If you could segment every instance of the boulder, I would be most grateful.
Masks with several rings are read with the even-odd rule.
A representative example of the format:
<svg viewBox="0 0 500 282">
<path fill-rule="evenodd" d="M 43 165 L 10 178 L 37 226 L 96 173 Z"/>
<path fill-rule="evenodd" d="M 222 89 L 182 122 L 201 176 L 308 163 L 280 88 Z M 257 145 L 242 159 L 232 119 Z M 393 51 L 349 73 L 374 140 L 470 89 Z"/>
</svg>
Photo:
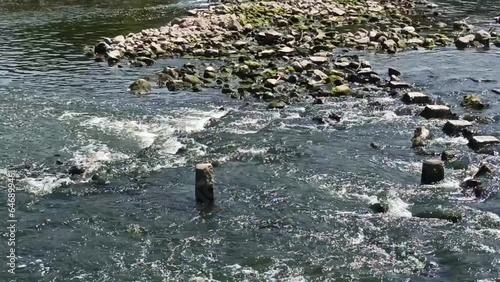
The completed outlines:
<svg viewBox="0 0 500 282">
<path fill-rule="evenodd" d="M 270 103 L 269 103 L 267 107 L 269 109 L 281 109 L 286 107 L 286 103 L 282 101 L 274 101 Z"/>
<path fill-rule="evenodd" d="M 429 96 L 426 95 L 426 94 L 419 92 L 407 92 L 409 93 L 405 93 L 402 98 L 402 101 L 407 104 L 428 104 L 431 102 Z"/>
<path fill-rule="evenodd" d="M 472 136 L 469 140 L 469 147 L 470 147 L 474 150 L 478 150 L 482 148 L 487 146 L 500 144 L 500 140 L 493 136 Z"/>
<path fill-rule="evenodd" d="M 120 44 L 125 43 L 125 37 L 123 35 L 119 35 L 117 36 L 112 39 L 112 43 L 115 44 Z"/>
<path fill-rule="evenodd" d="M 453 115 L 449 107 L 442 105 L 427 105 L 424 109 L 419 115 L 427 119 L 445 119 L 453 117 Z"/>
<path fill-rule="evenodd" d="M 468 36 L 463 36 L 456 39 L 455 41 L 455 45 L 457 48 L 458 49 L 464 49 L 470 46 L 472 42 L 473 40 L 474 42 L 474 35 L 466 35 Z"/>
<path fill-rule="evenodd" d="M 150 92 L 151 91 L 151 87 L 150 82 L 144 79 L 138 79 L 131 84 L 129 88 L 131 92 L 132 92 L 135 94 L 146 94 Z"/>
<path fill-rule="evenodd" d="M 198 85 L 202 83 L 202 82 L 197 76 L 193 75 L 185 74 L 183 78 L 183 81 L 190 84 L 194 85 Z"/>
<path fill-rule="evenodd" d="M 419 126 L 421 127 L 416 128 L 414 132 L 414 135 L 411 141 L 412 141 L 412 148 L 425 146 L 425 142 L 429 139 L 432 138 L 432 134 L 431 133 L 428 129 L 423 126 Z"/>
<path fill-rule="evenodd" d="M 472 126 L 472 123 L 468 121 L 464 120 L 448 120 L 445 124 L 442 129 L 444 133 L 450 136 L 459 136 L 463 129 L 467 128 Z"/>
<path fill-rule="evenodd" d="M 480 30 L 476 32 L 474 36 L 474 40 L 477 41 L 486 46 L 489 46 L 489 42 L 491 38 L 491 37 L 490 33 L 484 30 Z"/>
<path fill-rule="evenodd" d="M 487 107 L 487 104 L 483 103 L 480 96 L 476 94 L 472 94 L 470 95 L 465 95 L 461 104 L 461 106 L 470 108 L 474 109 L 479 110 L 483 109 Z"/>
<path fill-rule="evenodd" d="M 97 54 L 105 55 L 110 47 L 107 43 L 103 42 L 99 42 L 94 48 L 94 52 Z"/>
<path fill-rule="evenodd" d="M 389 67 L 388 70 L 388 74 L 390 77 L 394 75 L 394 76 L 398 77 L 401 76 L 401 72 L 398 70 L 394 68 Z"/>
<path fill-rule="evenodd" d="M 492 171 L 492 170 L 488 163 L 482 162 L 478 170 L 474 175 L 474 178 L 482 177 L 483 176 L 491 173 Z"/>
<path fill-rule="evenodd" d="M 341 96 L 350 95 L 351 93 L 351 89 L 348 84 L 345 84 L 337 86 L 332 89 L 332 95 L 335 96 Z"/>
</svg>

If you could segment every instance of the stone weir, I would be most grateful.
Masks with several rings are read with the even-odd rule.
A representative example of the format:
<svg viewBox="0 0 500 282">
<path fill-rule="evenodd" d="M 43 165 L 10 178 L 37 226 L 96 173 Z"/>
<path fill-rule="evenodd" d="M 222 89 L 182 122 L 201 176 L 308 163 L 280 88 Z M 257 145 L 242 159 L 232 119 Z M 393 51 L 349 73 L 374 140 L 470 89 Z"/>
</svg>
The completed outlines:
<svg viewBox="0 0 500 282">
<path fill-rule="evenodd" d="M 499 45 L 496 32 L 474 31 L 472 26 L 463 21 L 440 21 L 440 14 L 435 5 L 419 1 L 420 5 L 425 4 L 423 9 L 414 8 L 417 1 L 318 0 L 285 0 L 280 2 L 268 1 L 246 1 L 212 4 L 207 8 L 190 10 L 185 17 L 175 19 L 166 26 L 104 40 L 87 52 L 97 61 L 106 62 L 111 66 L 123 66 L 142 67 L 154 64 L 158 58 L 191 58 L 195 59 L 181 67 L 168 67 L 153 75 L 138 80 L 130 85 L 131 92 L 138 95 L 149 94 L 153 87 L 161 87 L 173 91 L 201 91 L 205 88 L 220 89 L 221 93 L 235 99 L 257 99 L 265 102 L 270 110 L 284 108 L 295 102 L 318 104 L 334 103 L 347 96 L 357 98 L 388 96 L 399 99 L 412 108 L 404 108 L 398 115 L 417 115 L 426 119 L 442 119 L 446 126 L 441 130 L 451 136 L 461 136 L 467 139 L 472 150 L 479 154 L 496 155 L 500 142 L 496 137 L 480 133 L 473 120 L 468 121 L 454 113 L 448 105 L 437 105 L 434 98 L 424 93 L 418 92 L 409 84 L 401 80 L 401 72 L 391 67 L 384 75 L 374 72 L 369 62 L 354 54 L 351 50 L 371 50 L 377 52 L 395 53 L 403 50 L 426 49 L 455 44 L 457 48 L 475 47 L 488 49 L 492 45 Z M 426 160 L 428 174 L 422 177 L 422 184 L 434 183 L 443 179 L 443 166 L 449 164 L 454 157 L 449 150 L 441 153 L 441 160 Z M 418 127 L 411 143 L 417 154 L 429 155 L 425 148 L 436 129 Z M 478 110 L 488 107 L 477 95 L 466 95 L 461 106 Z M 314 117 L 312 121 L 323 124 L 335 124 L 343 118 L 337 114 L 331 113 L 325 116 Z M 482 186 L 472 191 L 479 197 L 484 194 Z"/>
</svg>

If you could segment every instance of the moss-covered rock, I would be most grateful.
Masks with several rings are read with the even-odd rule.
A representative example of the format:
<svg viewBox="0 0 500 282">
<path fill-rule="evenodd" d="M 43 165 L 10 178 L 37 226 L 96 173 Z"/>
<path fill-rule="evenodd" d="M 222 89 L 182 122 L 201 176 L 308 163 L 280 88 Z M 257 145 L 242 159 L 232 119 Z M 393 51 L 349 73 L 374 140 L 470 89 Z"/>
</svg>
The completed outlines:
<svg viewBox="0 0 500 282">
<path fill-rule="evenodd" d="M 480 96 L 476 94 L 472 94 L 470 95 L 465 95 L 461 104 L 464 107 L 466 107 L 474 109 L 479 110 L 483 109 L 487 107 L 487 104 L 483 103 Z"/>
<path fill-rule="evenodd" d="M 348 84 L 345 84 L 337 86 L 332 89 L 332 95 L 335 96 L 343 96 L 350 95 L 351 93 L 351 89 Z"/>
</svg>

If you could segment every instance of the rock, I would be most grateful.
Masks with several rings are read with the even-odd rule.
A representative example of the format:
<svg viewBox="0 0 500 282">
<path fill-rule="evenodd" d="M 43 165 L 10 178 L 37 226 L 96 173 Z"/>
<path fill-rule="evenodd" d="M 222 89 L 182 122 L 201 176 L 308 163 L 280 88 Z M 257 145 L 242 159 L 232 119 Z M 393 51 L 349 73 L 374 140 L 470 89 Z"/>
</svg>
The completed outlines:
<svg viewBox="0 0 500 282">
<path fill-rule="evenodd" d="M 146 94 L 150 92 L 151 91 L 151 87 L 150 82 L 144 79 L 138 79 L 130 85 L 129 89 L 136 94 Z"/>
<path fill-rule="evenodd" d="M 481 164 L 478 170 L 474 175 L 474 178 L 481 177 L 492 172 L 492 170 L 489 165 L 488 163 L 481 163 Z"/>
<path fill-rule="evenodd" d="M 183 78 L 183 81 L 190 84 L 194 85 L 198 85 L 202 84 L 202 82 L 197 76 L 193 75 L 185 74 Z"/>
<path fill-rule="evenodd" d="M 230 17 L 228 24 L 228 30 L 233 31 L 235 31 L 240 32 L 244 30 L 244 28 L 239 21 L 236 15 L 232 14 Z"/>
<path fill-rule="evenodd" d="M 319 97 L 315 99 L 313 103 L 314 104 L 324 104 L 324 99 Z"/>
<path fill-rule="evenodd" d="M 444 133 L 450 136 L 459 136 L 463 129 L 467 128 L 472 126 L 472 123 L 468 121 L 462 120 L 448 120 L 445 124 L 442 129 Z"/>
<path fill-rule="evenodd" d="M 491 38 L 491 37 L 490 33 L 484 30 L 480 30 L 476 32 L 474 36 L 474 40 L 477 41 L 486 46 L 489 46 L 489 42 Z"/>
<path fill-rule="evenodd" d="M 435 118 L 436 119 L 444 119 L 453 117 L 453 115 L 449 107 L 442 105 L 427 105 L 424 109 L 419 115 L 427 119 L 431 119 Z"/>
<path fill-rule="evenodd" d="M 149 66 L 150 66 L 156 63 L 156 61 L 155 60 L 148 57 L 142 56 L 141 57 L 137 57 L 136 60 L 139 61 L 143 62 L 144 63 Z"/>
<path fill-rule="evenodd" d="M 248 45 L 248 42 L 247 41 L 239 40 L 233 43 L 234 48 L 235 47 L 239 49 L 240 49 Z"/>
<path fill-rule="evenodd" d="M 341 16 L 345 15 L 346 12 L 343 10 L 339 8 L 336 7 L 332 9 L 331 12 L 334 16 Z"/>
<path fill-rule="evenodd" d="M 435 210 L 437 211 L 428 211 L 417 213 L 416 213 L 412 216 L 419 218 L 429 219 L 433 218 L 434 219 L 438 219 L 447 220 L 454 223 L 457 223 L 462 220 L 463 216 L 455 212 L 447 211 Z"/>
<path fill-rule="evenodd" d="M 125 37 L 123 35 L 119 35 L 117 36 L 112 39 L 112 43 L 115 44 L 121 44 L 125 43 Z"/>
<path fill-rule="evenodd" d="M 500 144 L 500 140 L 493 136 L 474 136 L 469 139 L 469 143 L 468 145 L 474 150 L 478 150 L 485 146 L 494 145 Z"/>
<path fill-rule="evenodd" d="M 390 39 L 389 40 L 385 40 L 382 44 L 382 46 L 385 50 L 395 52 L 397 48 L 397 44 L 394 40 Z"/>
<path fill-rule="evenodd" d="M 84 173 L 85 171 L 85 169 L 81 167 L 74 165 L 72 166 L 68 169 L 68 173 L 71 175 L 79 175 Z"/>
<path fill-rule="evenodd" d="M 408 107 L 400 107 L 394 111 L 397 116 L 409 116 L 413 115 L 412 109 Z"/>
<path fill-rule="evenodd" d="M 313 72 L 316 77 L 314 77 L 318 80 L 321 80 L 326 81 L 330 77 L 320 70 L 316 69 L 314 70 L 313 71 Z"/>
<path fill-rule="evenodd" d="M 412 148 L 425 146 L 425 141 L 433 137 L 432 136 L 431 132 L 428 129 L 423 126 L 419 126 L 421 127 L 417 127 L 414 132 L 414 136 L 412 138 Z"/>
<path fill-rule="evenodd" d="M 391 76 L 395 76 L 397 77 L 401 76 L 401 72 L 394 68 L 389 67 L 388 70 L 388 74 L 391 78 Z"/>
<path fill-rule="evenodd" d="M 349 95 L 351 94 L 351 90 L 349 86 L 350 85 L 344 84 L 342 85 L 337 86 L 332 89 L 332 95 L 335 96 L 342 96 Z"/>
<path fill-rule="evenodd" d="M 382 146 L 381 145 L 374 142 L 371 142 L 370 145 L 371 148 L 377 150 L 383 149 L 382 148 Z"/>
<path fill-rule="evenodd" d="M 144 227 L 141 226 L 137 224 L 130 224 L 128 225 L 127 226 L 127 232 L 131 234 L 143 234 L 147 233 Z"/>
<path fill-rule="evenodd" d="M 337 122 L 340 122 L 341 118 L 342 117 L 334 113 L 330 113 L 328 116 L 328 118 Z"/>
<path fill-rule="evenodd" d="M 458 49 L 463 49 L 467 48 L 471 44 L 474 39 L 474 35 L 466 35 L 468 36 L 463 36 L 456 39 L 455 41 L 455 45 L 457 48 Z"/>
<path fill-rule="evenodd" d="M 426 185 L 435 183 L 443 180 L 444 178 L 444 162 L 440 159 L 428 159 L 423 162 L 422 169 L 421 180 L 421 184 Z"/>
<path fill-rule="evenodd" d="M 257 37 L 258 40 L 264 44 L 265 44 L 269 45 L 278 43 L 280 39 L 284 36 L 283 34 L 275 30 L 271 29 L 264 32 L 260 32 Z"/>
<path fill-rule="evenodd" d="M 267 107 L 269 109 L 281 109 L 286 107 L 286 103 L 282 101 L 274 101 L 270 103 L 269 103 Z"/>
<path fill-rule="evenodd" d="M 326 124 L 326 122 L 323 117 L 319 116 L 314 116 L 312 120 L 317 123 L 320 124 Z"/>
<path fill-rule="evenodd" d="M 278 85 L 279 81 L 278 79 L 271 79 L 271 78 L 266 80 L 264 86 L 269 88 L 273 88 Z"/>
<path fill-rule="evenodd" d="M 409 93 L 405 93 L 402 98 L 402 101 L 407 104 L 428 104 L 431 102 L 429 96 L 426 95 L 426 94 L 419 92 L 407 92 Z"/>
<path fill-rule="evenodd" d="M 320 56 L 312 56 L 308 58 L 314 63 L 317 64 L 322 64 L 328 62 L 328 57 Z M 303 65 L 302 65 L 303 67 L 305 66 Z"/>
<path fill-rule="evenodd" d="M 411 85 L 405 82 L 401 81 L 389 81 L 388 86 L 392 89 L 400 89 L 411 88 Z"/>
<path fill-rule="evenodd" d="M 261 58 L 267 58 L 272 57 L 277 53 L 274 50 L 270 49 L 268 50 L 264 50 L 258 53 L 258 56 Z"/>
<path fill-rule="evenodd" d="M 454 150 L 444 150 L 441 154 L 440 156 L 442 161 L 448 162 L 456 159 L 458 154 L 458 152 Z"/>
<path fill-rule="evenodd" d="M 105 55 L 110 47 L 107 43 L 103 42 L 99 42 L 94 48 L 94 52 L 97 54 Z"/>
<path fill-rule="evenodd" d="M 147 66 L 147 64 L 143 62 L 139 61 L 132 61 L 131 64 L 132 66 L 137 67 L 143 67 Z"/>
<path fill-rule="evenodd" d="M 244 64 L 250 68 L 251 69 L 257 69 L 261 67 L 261 64 L 259 62 L 253 61 L 244 61 Z"/>
<path fill-rule="evenodd" d="M 99 185 L 103 185 L 107 184 L 107 182 L 106 177 L 100 174 L 94 174 L 91 178 L 91 182 L 94 184 Z"/>
<path fill-rule="evenodd" d="M 492 92 L 496 94 L 500 94 L 500 89 L 492 89 Z"/>
<path fill-rule="evenodd" d="M 480 96 L 476 94 L 472 94 L 470 95 L 465 95 L 461 104 L 461 106 L 470 108 L 474 109 L 479 110 L 483 109 L 487 107 L 487 104 L 483 103 Z"/>
<path fill-rule="evenodd" d="M 371 205 L 370 204 L 370 209 L 376 213 L 384 213 L 388 211 L 388 206 L 380 203 L 375 203 Z"/>
<path fill-rule="evenodd" d="M 296 50 L 287 46 L 284 47 L 279 49 L 278 52 L 281 55 L 290 55 L 294 53 L 295 51 Z"/>
</svg>

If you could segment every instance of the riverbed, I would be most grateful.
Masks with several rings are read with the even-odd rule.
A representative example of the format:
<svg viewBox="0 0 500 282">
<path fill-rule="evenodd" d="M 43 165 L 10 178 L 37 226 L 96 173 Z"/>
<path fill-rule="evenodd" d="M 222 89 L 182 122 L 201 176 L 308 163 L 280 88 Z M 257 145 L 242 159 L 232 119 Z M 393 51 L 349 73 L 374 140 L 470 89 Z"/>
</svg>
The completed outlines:
<svg viewBox="0 0 500 282">
<path fill-rule="evenodd" d="M 181 66 L 188 61 L 184 59 L 159 60 L 154 66 L 145 68 L 118 68 L 94 62 L 83 55 L 84 46 L 93 44 L 100 39 L 161 26 L 191 7 L 198 7 L 205 2 L 142 1 L 80 1 L 58 0 L 41 6 L 39 1 L 0 4 L 0 144 L 3 148 L 0 168 L 26 165 L 32 173 L 17 181 L 16 213 L 18 224 L 16 251 L 18 257 L 15 277 L 2 271 L 1 281 L 190 281 L 348 281 L 493 281 L 500 278 L 500 203 L 498 173 L 481 199 L 462 193 L 461 182 L 482 161 L 487 161 L 498 171 L 500 160 L 498 156 L 479 155 L 468 149 L 465 138 L 448 138 L 438 130 L 442 122 L 395 114 L 403 103 L 390 97 L 350 98 L 334 104 L 318 105 L 295 103 L 283 110 L 268 110 L 265 103 L 253 100 L 237 101 L 211 88 L 195 93 L 154 88 L 152 95 L 141 97 L 130 94 L 126 88 L 138 77 L 149 75 L 167 66 Z M 466 112 L 459 104 L 464 94 L 479 93 L 491 105 L 488 109 L 475 113 L 489 118 L 489 123 L 479 125 L 483 133 L 500 136 L 500 96 L 490 90 L 500 88 L 498 64 L 500 49 L 459 51 L 451 47 L 425 51 L 413 51 L 390 55 L 369 52 L 359 53 L 381 74 L 389 67 L 400 69 L 403 79 L 433 97 L 453 106 L 453 111 L 461 115 Z M 470 163 L 469 168 L 447 168 L 445 182 L 427 187 L 419 186 L 422 157 L 410 148 L 414 129 L 421 124 L 432 128 L 436 135 L 429 148 L 438 152 L 450 147 L 465 152 Z M 500 9 L 496 1 L 444 1 L 436 1 L 441 12 L 463 18 L 486 29 L 497 26 L 492 19 Z M 194 163 L 216 161 L 216 206 L 208 213 L 199 213 L 194 202 Z M 60 176 L 73 163 L 86 164 L 97 171 L 105 171 L 107 184 L 75 183 Z M 415 213 L 435 209 L 449 210 L 464 215 L 460 223 L 412 217 Z M 342 116 L 341 122 L 331 126 L 319 125 L 311 119 L 322 112 L 334 112 Z M 379 201 L 386 202 L 390 210 L 384 214 L 374 214 L 369 205 Z M 7 200 L 7 192 L 2 188 L 2 207 Z M 1 208 L 0 215 L 7 218 L 7 208 Z M 381 145 L 381 149 L 372 149 L 371 142 Z M 152 144 L 156 145 L 154 151 L 143 151 Z"/>
</svg>

